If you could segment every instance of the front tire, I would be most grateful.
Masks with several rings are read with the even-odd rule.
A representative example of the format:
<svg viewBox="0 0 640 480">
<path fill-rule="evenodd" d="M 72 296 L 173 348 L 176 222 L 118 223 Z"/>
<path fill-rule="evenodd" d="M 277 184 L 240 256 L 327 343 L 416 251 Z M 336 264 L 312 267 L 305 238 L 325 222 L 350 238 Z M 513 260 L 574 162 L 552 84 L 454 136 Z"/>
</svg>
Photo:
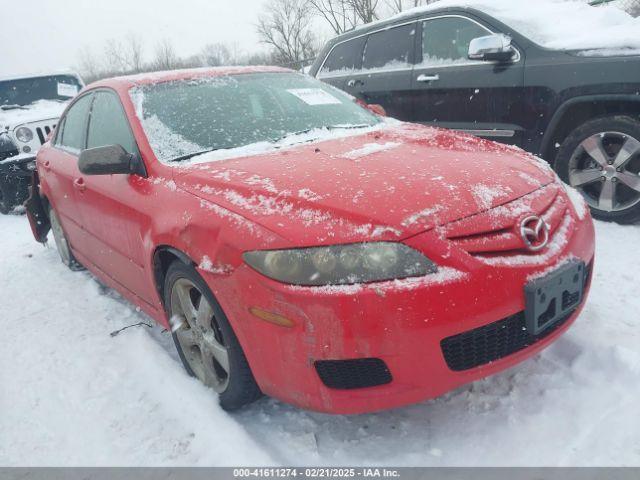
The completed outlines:
<svg viewBox="0 0 640 480">
<path fill-rule="evenodd" d="M 590 207 L 594 218 L 626 224 L 640 221 L 640 121 L 627 116 L 608 116 L 589 121 L 574 130 L 562 143 L 556 161 L 556 170 L 562 180 L 576 188 L 582 193 Z"/>
<path fill-rule="evenodd" d="M 169 268 L 166 275 L 164 289 L 165 308 L 175 330 L 172 334 L 178 353 L 187 372 L 218 393 L 220 405 L 227 411 L 233 411 L 258 399 L 262 394 L 256 383 L 240 344 L 227 318 L 206 283 L 193 267 L 177 260 Z"/>
</svg>

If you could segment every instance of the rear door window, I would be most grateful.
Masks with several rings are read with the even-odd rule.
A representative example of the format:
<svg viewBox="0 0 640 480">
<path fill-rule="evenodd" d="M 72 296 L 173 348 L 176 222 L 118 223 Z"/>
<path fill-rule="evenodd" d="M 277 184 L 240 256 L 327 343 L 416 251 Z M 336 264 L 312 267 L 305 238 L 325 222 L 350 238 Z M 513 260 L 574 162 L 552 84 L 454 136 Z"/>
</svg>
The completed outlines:
<svg viewBox="0 0 640 480">
<path fill-rule="evenodd" d="M 73 104 L 67 112 L 63 120 L 61 133 L 56 139 L 56 144 L 66 150 L 75 154 L 79 154 L 82 149 L 84 149 L 88 114 L 93 98 L 93 94 L 89 94 L 81 97 Z"/>
<path fill-rule="evenodd" d="M 119 99 L 114 93 L 103 91 L 96 93 L 91 112 L 87 141 L 87 148 L 91 148 L 114 145 L 120 145 L 129 153 L 136 153 L 137 149 L 136 144 L 127 119 Z"/>
<path fill-rule="evenodd" d="M 328 76 L 335 76 L 343 74 L 348 74 L 354 71 L 360 70 L 362 63 L 362 55 L 366 37 L 362 37 L 347 41 L 337 45 L 332 49 L 321 70 L 319 77 Z"/>
<path fill-rule="evenodd" d="M 405 68 L 410 67 L 413 61 L 412 54 L 414 47 L 414 43 L 416 24 L 410 24 L 391 28 L 369 35 L 365 46 L 363 60 L 363 70 L 380 69 L 388 69 Z"/>
</svg>

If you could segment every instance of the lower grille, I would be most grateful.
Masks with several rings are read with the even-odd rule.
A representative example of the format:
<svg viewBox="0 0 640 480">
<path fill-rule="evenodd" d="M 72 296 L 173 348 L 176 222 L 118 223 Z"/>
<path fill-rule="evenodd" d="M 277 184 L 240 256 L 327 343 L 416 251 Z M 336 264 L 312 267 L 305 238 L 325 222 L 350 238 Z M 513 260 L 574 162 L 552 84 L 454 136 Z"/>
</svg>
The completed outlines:
<svg viewBox="0 0 640 480">
<path fill-rule="evenodd" d="M 316 361 L 314 365 L 319 376 L 324 385 L 333 389 L 356 389 L 377 386 L 387 384 L 392 381 L 392 376 L 387 366 L 383 360 L 376 358 L 360 358 L 362 359 L 340 360 L 326 360 Z"/>
<path fill-rule="evenodd" d="M 496 361 L 526 348 L 546 337 L 567 322 L 573 313 L 571 312 L 563 317 L 553 325 L 536 336 L 528 332 L 526 328 L 524 311 L 501 320 L 457 335 L 446 338 L 440 342 L 445 360 L 449 368 L 454 371 L 464 371 Z"/>
</svg>

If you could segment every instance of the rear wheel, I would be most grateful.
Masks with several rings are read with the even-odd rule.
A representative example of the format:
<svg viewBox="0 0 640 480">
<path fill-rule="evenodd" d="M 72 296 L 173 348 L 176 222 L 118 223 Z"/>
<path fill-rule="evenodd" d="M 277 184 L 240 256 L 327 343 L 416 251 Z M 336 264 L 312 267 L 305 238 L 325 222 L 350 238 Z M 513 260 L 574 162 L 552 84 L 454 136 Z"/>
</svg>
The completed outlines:
<svg viewBox="0 0 640 480">
<path fill-rule="evenodd" d="M 11 210 L 10 206 L 8 204 L 1 186 L 0 187 L 0 214 L 9 214 Z"/>
<path fill-rule="evenodd" d="M 166 275 L 164 291 L 166 309 L 174 328 L 173 339 L 186 371 L 219 394 L 220 405 L 226 410 L 235 410 L 259 398 L 261 393 L 255 381 L 243 351 L 232 328 L 220 306 L 204 281 L 192 266 L 176 261 L 170 266 Z"/>
<path fill-rule="evenodd" d="M 640 122 L 630 117 L 622 116 L 612 116 L 593 120 L 585 123 L 572 132 L 563 143 L 559 151 L 556 163 L 556 169 L 561 178 L 567 183 L 580 190 L 591 209 L 593 216 L 598 219 L 623 223 L 633 223 L 640 220 Z"/>
<path fill-rule="evenodd" d="M 62 262 L 69 268 L 74 271 L 83 270 L 84 268 L 75 258 L 70 248 L 69 243 L 62 227 L 58 216 L 54 209 L 50 207 L 49 214 L 50 224 L 57 250 Z"/>
<path fill-rule="evenodd" d="M 4 176 L 0 176 L 0 214 L 4 214 L 6 215 L 10 213 L 15 205 L 12 199 L 12 189 L 10 184 L 7 179 L 4 178 Z"/>
</svg>

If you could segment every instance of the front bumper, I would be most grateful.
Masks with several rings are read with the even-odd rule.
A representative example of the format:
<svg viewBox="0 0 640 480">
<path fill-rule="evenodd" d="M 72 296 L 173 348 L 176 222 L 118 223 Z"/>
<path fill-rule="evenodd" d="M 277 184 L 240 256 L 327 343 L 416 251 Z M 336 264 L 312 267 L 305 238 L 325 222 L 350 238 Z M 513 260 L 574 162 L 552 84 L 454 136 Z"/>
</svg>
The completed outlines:
<svg viewBox="0 0 640 480">
<path fill-rule="evenodd" d="M 495 266 L 481 263 L 462 252 L 450 252 L 435 260 L 441 267 L 440 273 L 418 279 L 356 286 L 317 288 L 286 286 L 263 277 L 244 264 L 226 279 L 201 272 L 220 301 L 240 340 L 258 384 L 266 394 L 308 409 L 333 413 L 362 413 L 396 407 L 436 397 L 459 386 L 506 369 L 539 352 L 566 331 L 579 314 L 583 304 L 557 328 L 531 345 L 496 361 L 462 371 L 454 371 L 447 365 L 441 344 L 443 339 L 517 315 L 525 309 L 524 286 L 532 276 L 555 266 L 567 258 L 579 259 L 590 265 L 594 254 L 594 229 L 589 216 L 583 220 L 573 219 L 571 233 L 564 248 L 534 265 Z M 322 380 L 316 366 L 317 360 L 380 359 L 386 364 L 392 378 L 390 382 L 374 387 L 350 389 L 330 388 Z M 284 328 L 258 319 L 248 311 L 252 307 L 276 313 L 294 322 L 294 328 Z M 404 242 L 420 251 L 428 245 L 432 252 L 435 236 L 426 232 Z M 586 284 L 585 299 L 590 287 Z"/>
</svg>

